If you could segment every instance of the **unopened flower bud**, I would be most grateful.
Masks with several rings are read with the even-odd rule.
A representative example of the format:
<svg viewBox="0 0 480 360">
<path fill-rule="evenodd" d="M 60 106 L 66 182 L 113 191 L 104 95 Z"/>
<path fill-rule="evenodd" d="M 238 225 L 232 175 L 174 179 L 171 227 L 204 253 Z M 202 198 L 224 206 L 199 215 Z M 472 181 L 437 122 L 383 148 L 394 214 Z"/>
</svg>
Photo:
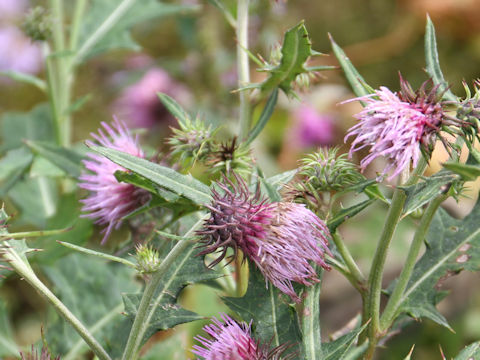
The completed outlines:
<svg viewBox="0 0 480 360">
<path fill-rule="evenodd" d="M 161 263 L 158 252 L 150 246 L 146 245 L 137 245 L 136 248 L 136 256 L 135 256 L 137 263 L 137 269 L 139 273 L 144 274 L 151 274 L 157 270 Z"/>
<path fill-rule="evenodd" d="M 47 40 L 51 37 L 52 33 L 52 19 L 51 15 L 47 10 L 40 6 L 30 9 L 26 15 L 23 22 L 22 27 L 26 35 L 34 41 L 43 41 Z"/>
</svg>

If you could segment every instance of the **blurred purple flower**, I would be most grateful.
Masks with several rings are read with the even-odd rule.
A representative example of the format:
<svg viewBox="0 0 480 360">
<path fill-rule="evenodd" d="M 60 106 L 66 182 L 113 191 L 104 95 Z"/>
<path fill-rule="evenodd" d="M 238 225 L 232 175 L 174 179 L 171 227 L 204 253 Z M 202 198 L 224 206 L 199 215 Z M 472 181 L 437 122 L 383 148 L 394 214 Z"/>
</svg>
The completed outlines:
<svg viewBox="0 0 480 360">
<path fill-rule="evenodd" d="M 139 128 L 150 128 L 157 124 L 167 123 L 173 120 L 173 118 L 158 98 L 157 92 L 161 92 L 165 93 L 181 103 L 188 102 L 189 98 L 189 94 L 185 87 L 178 83 L 169 76 L 167 72 L 159 68 L 153 68 L 146 73 L 138 82 L 124 89 L 120 97 L 114 104 L 114 112 L 121 116 L 133 127 Z"/>
<path fill-rule="evenodd" d="M 28 0 L 0 0 L 0 19 L 3 22 L 7 21 L 11 21 L 21 16 L 25 11 L 28 5 Z"/>
<path fill-rule="evenodd" d="M 89 170 L 94 174 L 83 174 L 80 178 L 79 187 L 90 191 L 90 195 L 86 199 L 81 200 L 84 204 L 82 211 L 90 213 L 81 216 L 96 219 L 96 224 L 108 226 L 102 231 L 104 235 L 102 243 L 106 241 L 113 229 L 117 229 L 122 224 L 122 218 L 145 203 L 149 198 L 148 192 L 131 184 L 118 182 L 113 174 L 117 171 L 125 171 L 125 169 L 102 156 L 97 154 L 88 153 L 89 160 L 84 160 L 85 168 Z M 117 150 L 142 158 L 144 158 L 144 154 L 139 145 L 137 137 L 134 138 L 123 122 L 115 119 L 112 125 L 113 127 L 103 122 L 101 123 L 104 129 L 98 129 L 98 135 L 92 132 L 91 136 L 102 146 Z"/>
<path fill-rule="evenodd" d="M 233 248 L 235 254 L 240 248 L 244 255 L 254 262 L 265 277 L 281 291 L 288 295 L 296 302 L 300 301 L 292 286 L 292 280 L 307 286 L 319 281 L 315 270 L 309 260 L 326 269 L 331 269 L 324 261 L 325 253 L 331 254 L 328 248 L 329 231 L 324 222 L 304 206 L 300 204 L 281 202 L 270 203 L 260 198 L 259 192 L 251 196 L 246 183 L 237 176 L 237 185 L 227 180 L 222 183 L 217 183 L 223 194 L 213 190 L 214 199 L 211 205 L 206 206 L 211 212 L 211 217 L 205 221 L 204 228 L 197 233 L 203 236 L 204 249 L 198 255 L 204 255 L 220 250 L 221 254 L 210 266 L 216 265 L 224 258 L 229 247 Z"/>
<path fill-rule="evenodd" d="M 21 30 L 14 26 L 7 26 L 5 27 L 0 27 L 0 71 L 7 71 L 9 70 L 33 74 L 39 72 L 42 67 L 42 55 L 40 46 L 31 42 L 31 40 L 23 34 Z"/>
<path fill-rule="evenodd" d="M 303 147 L 309 147 L 328 146 L 333 144 L 334 140 L 334 134 L 335 130 L 333 117 L 326 114 L 321 114 L 316 111 L 316 109 L 306 104 L 302 104 L 294 113 L 295 123 L 292 133 L 295 142 L 297 142 Z"/>
<path fill-rule="evenodd" d="M 221 317 L 223 322 L 213 317 L 211 325 L 207 325 L 202 329 L 213 338 L 209 339 L 202 336 L 196 336 L 195 339 L 203 345 L 194 345 L 192 352 L 196 355 L 206 360 L 254 360 L 259 359 L 257 344 L 253 339 L 251 335 L 251 321 L 248 325 L 245 323 L 239 324 L 224 313 Z"/>
<path fill-rule="evenodd" d="M 360 122 L 352 127 L 345 138 L 354 137 L 350 150 L 349 155 L 366 147 L 370 148 L 370 154 L 361 160 L 361 169 L 363 170 L 375 159 L 382 156 L 388 160 L 388 164 L 382 172 L 382 176 L 393 170 L 392 174 L 387 180 L 391 180 L 412 164 L 415 168 L 421 154 L 422 149 L 432 151 L 434 145 L 434 141 L 440 130 L 444 116 L 437 92 L 438 87 L 433 87 L 429 93 L 425 91 L 428 82 L 424 83 L 419 91 L 415 93 L 405 81 L 401 78 L 402 92 L 398 95 L 392 92 L 387 87 L 382 87 L 374 93 L 347 101 L 361 101 L 365 103 L 363 110 L 354 115 Z"/>
</svg>

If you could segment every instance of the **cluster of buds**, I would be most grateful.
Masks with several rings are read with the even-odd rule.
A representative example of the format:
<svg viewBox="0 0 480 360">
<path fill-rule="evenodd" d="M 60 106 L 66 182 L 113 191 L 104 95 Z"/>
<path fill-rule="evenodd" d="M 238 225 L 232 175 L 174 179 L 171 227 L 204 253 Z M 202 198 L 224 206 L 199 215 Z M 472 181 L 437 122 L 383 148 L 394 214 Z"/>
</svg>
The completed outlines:
<svg viewBox="0 0 480 360">
<path fill-rule="evenodd" d="M 200 161 L 204 161 L 209 153 L 211 153 L 213 140 L 212 137 L 213 134 L 211 125 L 206 126 L 205 122 L 197 118 L 193 121 L 188 117 L 183 121 L 178 121 L 179 128 L 172 128 L 173 136 L 169 138 L 168 142 L 172 148 L 172 156 L 178 157 L 181 162 L 192 164 L 198 160 Z"/>
<path fill-rule="evenodd" d="M 211 267 L 219 263 L 226 255 L 229 248 L 233 249 L 234 254 L 231 260 L 237 258 L 238 251 L 241 250 L 244 258 L 250 259 L 258 268 L 267 280 L 281 291 L 291 297 L 294 302 L 301 302 L 293 287 L 292 281 L 308 286 L 319 281 L 315 268 L 309 263 L 312 262 L 326 269 L 330 269 L 325 260 L 325 254 L 330 254 L 328 247 L 330 233 L 324 222 L 302 204 L 286 202 L 272 202 L 262 199 L 258 187 L 255 194 L 251 194 L 246 184 L 239 176 L 235 176 L 236 184 L 226 178 L 221 182 L 217 183 L 218 191 L 214 188 L 212 205 L 205 205 L 210 211 L 210 218 L 205 221 L 202 229 L 196 232 L 201 236 L 202 250 L 198 255 L 205 255 L 213 253 L 219 253 L 216 259 L 209 265 Z"/>
<path fill-rule="evenodd" d="M 181 162 L 187 166 L 195 164 L 197 161 L 204 164 L 213 173 L 217 173 L 230 174 L 234 171 L 242 175 L 251 173 L 252 165 L 252 158 L 248 147 L 238 143 L 236 137 L 228 141 L 222 143 L 213 138 L 215 130 L 212 131 L 211 126 L 207 126 L 204 122 L 198 119 L 192 121 L 187 117 L 185 120 L 179 121 L 179 128 L 173 128 L 173 135 L 168 141 L 172 149 L 172 155 L 178 157 Z"/>
<path fill-rule="evenodd" d="M 22 28 L 26 35 L 34 41 L 45 41 L 49 39 L 52 35 L 52 24 L 53 22 L 51 14 L 44 8 L 40 6 L 30 9 L 25 16 L 22 26 Z"/>
<path fill-rule="evenodd" d="M 234 172 L 238 174 L 247 176 L 251 173 L 252 167 L 252 156 L 248 147 L 237 143 L 237 138 L 236 137 L 224 143 L 216 143 L 214 147 L 207 157 L 206 164 L 212 173 L 220 173 L 230 175 Z"/>
<path fill-rule="evenodd" d="M 358 171 L 356 165 L 349 161 L 346 154 L 338 155 L 338 148 L 322 148 L 315 152 L 307 155 L 300 161 L 301 165 L 298 173 L 299 177 L 298 181 L 291 185 L 288 195 L 293 201 L 306 204 L 310 208 L 316 211 L 321 211 L 323 205 L 327 204 L 329 200 L 328 198 L 332 193 L 343 191 L 365 179 Z"/>
<path fill-rule="evenodd" d="M 253 339 L 251 332 L 251 327 L 252 323 L 238 323 L 224 313 L 221 317 L 224 322 L 212 317 L 212 324 L 207 325 L 202 329 L 210 336 L 210 340 L 200 335 L 194 338 L 202 345 L 194 345 L 192 352 L 198 356 L 205 360 L 292 360 L 297 356 L 294 352 L 284 356 L 285 351 L 290 347 L 287 343 L 271 349 L 267 344 L 260 344 L 260 342 Z"/>
<path fill-rule="evenodd" d="M 472 96 L 471 92 L 468 86 L 464 81 L 463 85 L 466 93 L 465 99 L 458 104 L 457 112 L 456 114 L 457 118 L 465 122 L 465 126 L 461 127 L 466 140 L 467 140 L 467 144 L 472 143 L 478 138 L 480 130 L 480 80 L 476 80 L 474 83 L 474 95 Z"/>
</svg>

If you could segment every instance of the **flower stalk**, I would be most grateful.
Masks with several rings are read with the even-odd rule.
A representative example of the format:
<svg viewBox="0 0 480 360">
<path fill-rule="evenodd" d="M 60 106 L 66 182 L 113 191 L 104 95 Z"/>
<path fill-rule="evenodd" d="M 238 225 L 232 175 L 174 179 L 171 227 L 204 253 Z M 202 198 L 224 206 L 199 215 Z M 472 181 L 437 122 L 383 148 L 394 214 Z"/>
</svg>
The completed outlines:
<svg viewBox="0 0 480 360">
<path fill-rule="evenodd" d="M 151 307 L 153 297 L 156 289 L 175 260 L 186 248 L 192 245 L 190 241 L 179 241 L 172 249 L 163 260 L 157 271 L 152 274 L 150 279 L 147 280 L 145 288 L 128 338 L 126 346 L 123 353 L 122 360 L 134 360 L 138 359 L 139 353 L 142 343 L 143 338 L 147 330 L 155 309 Z M 184 235 L 184 238 L 189 238 L 202 223 L 204 219 L 203 217 Z"/>
<path fill-rule="evenodd" d="M 249 0 L 238 0 L 237 7 L 236 35 L 237 41 L 237 61 L 238 83 L 239 87 L 242 88 L 250 82 L 250 73 L 248 51 L 248 34 Z M 245 139 L 250 129 L 251 123 L 250 113 L 251 113 L 250 105 L 247 91 L 239 91 L 240 101 L 239 113 L 240 125 L 240 139 Z"/>
<path fill-rule="evenodd" d="M 386 331 L 391 325 L 395 317 L 402 300 L 402 296 L 406 288 L 412 274 L 419 253 L 432 220 L 441 203 L 449 196 L 446 194 L 442 194 L 434 199 L 427 207 L 421 219 L 416 231 L 405 262 L 404 266 L 394 289 L 380 320 L 380 331 Z"/>
<path fill-rule="evenodd" d="M 45 298 L 66 321 L 72 325 L 72 326 L 88 345 L 98 358 L 100 360 L 112 360 L 108 354 L 79 319 L 74 316 L 70 311 L 39 279 L 31 268 L 14 249 L 14 248 L 7 243 L 4 247 L 2 253 L 3 258 L 7 261 L 10 267 L 14 269 L 16 273 L 26 280 L 41 296 Z"/>
</svg>

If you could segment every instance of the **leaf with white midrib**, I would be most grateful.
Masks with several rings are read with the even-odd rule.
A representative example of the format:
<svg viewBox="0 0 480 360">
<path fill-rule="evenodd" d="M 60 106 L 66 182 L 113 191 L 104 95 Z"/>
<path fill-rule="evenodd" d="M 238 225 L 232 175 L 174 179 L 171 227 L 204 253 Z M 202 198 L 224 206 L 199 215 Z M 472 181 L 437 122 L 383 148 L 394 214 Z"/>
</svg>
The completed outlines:
<svg viewBox="0 0 480 360">
<path fill-rule="evenodd" d="M 174 170 L 149 161 L 120 151 L 104 147 L 90 145 L 89 147 L 94 151 L 106 157 L 115 163 L 142 176 L 160 186 L 168 189 L 191 200 L 200 205 L 206 204 L 211 202 L 210 190 L 208 186 L 190 176 L 183 175 Z"/>
<path fill-rule="evenodd" d="M 453 219 L 445 210 L 440 209 L 435 216 L 430 227 L 426 240 L 428 245 L 427 249 L 415 266 L 413 273 L 406 290 L 401 299 L 398 313 L 404 312 L 416 317 L 427 317 L 444 326 L 449 327 L 444 317 L 436 310 L 435 305 L 445 295 L 436 289 L 446 277 L 464 270 L 477 271 L 480 267 L 480 230 L 478 223 L 480 216 L 480 205 L 478 201 L 471 213 L 463 220 Z"/>
</svg>

